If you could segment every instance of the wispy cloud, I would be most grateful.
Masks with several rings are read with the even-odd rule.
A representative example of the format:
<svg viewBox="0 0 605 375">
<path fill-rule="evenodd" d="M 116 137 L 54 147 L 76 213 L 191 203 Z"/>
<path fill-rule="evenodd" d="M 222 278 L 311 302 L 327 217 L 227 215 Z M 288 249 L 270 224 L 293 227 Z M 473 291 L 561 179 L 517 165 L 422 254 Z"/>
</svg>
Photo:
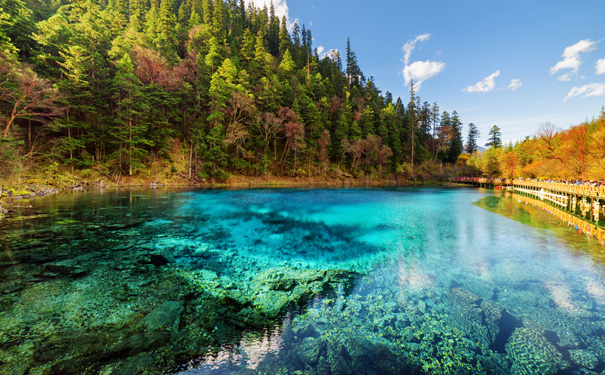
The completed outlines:
<svg viewBox="0 0 605 375">
<path fill-rule="evenodd" d="M 591 83 L 579 87 L 577 86 L 573 87 L 564 100 L 565 101 L 573 97 L 580 96 L 586 97 L 605 96 L 605 83 Z"/>
<path fill-rule="evenodd" d="M 415 49 L 417 43 L 420 42 L 426 41 L 430 39 L 430 34 L 426 33 L 428 34 L 423 34 L 418 36 L 413 40 L 408 40 L 410 41 L 406 42 L 402 48 L 402 50 L 404 53 L 404 64 L 407 65 L 409 64 L 409 60 L 411 56 L 412 51 Z"/>
<path fill-rule="evenodd" d="M 605 59 L 599 59 L 596 64 L 596 74 L 600 75 L 601 74 L 605 74 Z"/>
<path fill-rule="evenodd" d="M 522 86 L 522 81 L 521 83 L 520 79 L 512 79 L 508 87 L 511 91 L 515 91 L 516 90 Z"/>
<path fill-rule="evenodd" d="M 571 77 L 570 73 L 566 73 L 562 75 L 558 78 L 558 81 L 565 82 L 571 81 Z"/>
<path fill-rule="evenodd" d="M 588 39 L 584 39 L 573 45 L 566 48 L 565 49 L 562 55 L 563 59 L 554 66 L 550 68 L 550 74 L 552 75 L 562 70 L 571 69 L 571 72 L 565 74 L 558 79 L 562 81 L 567 81 L 571 79 L 571 74 L 576 75 L 582 62 L 581 55 L 585 54 L 595 49 L 597 42 Z"/>
<path fill-rule="evenodd" d="M 492 91 L 495 87 L 495 78 L 500 75 L 500 71 L 498 70 L 493 73 L 474 85 L 464 88 L 463 91 L 470 93 L 480 93 L 478 92 L 486 93 Z"/>
<path fill-rule="evenodd" d="M 432 61 L 428 60 L 424 61 L 416 61 L 410 64 L 411 55 L 416 46 L 417 43 L 426 41 L 430 39 L 430 34 L 426 34 L 418 35 L 415 39 L 407 41 L 402 48 L 404 55 L 403 61 L 405 65 L 403 71 L 404 80 L 407 86 L 413 80 L 415 83 L 416 90 L 420 90 L 423 82 L 435 76 L 445 69 L 445 63 L 437 61 Z"/>
</svg>

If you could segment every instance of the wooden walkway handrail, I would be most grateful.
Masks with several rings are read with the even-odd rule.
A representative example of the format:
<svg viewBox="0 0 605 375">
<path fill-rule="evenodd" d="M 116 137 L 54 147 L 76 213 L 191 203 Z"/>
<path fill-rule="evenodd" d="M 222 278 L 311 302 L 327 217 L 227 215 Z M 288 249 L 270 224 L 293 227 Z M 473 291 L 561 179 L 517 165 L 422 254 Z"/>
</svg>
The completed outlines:
<svg viewBox="0 0 605 375">
<path fill-rule="evenodd" d="M 510 183 L 516 186 L 520 186 L 549 189 L 548 190 L 593 197 L 598 197 L 602 198 L 605 197 L 605 187 L 601 186 L 577 185 L 561 183 L 542 182 L 532 181 L 527 181 L 515 180 Z"/>
<path fill-rule="evenodd" d="M 467 182 L 483 184 L 500 185 L 507 185 L 529 187 L 540 189 L 546 189 L 551 191 L 592 197 L 605 198 L 605 186 L 600 186 L 578 185 L 562 183 L 547 182 L 504 179 L 472 178 L 460 178 L 455 180 L 459 182 Z"/>
</svg>

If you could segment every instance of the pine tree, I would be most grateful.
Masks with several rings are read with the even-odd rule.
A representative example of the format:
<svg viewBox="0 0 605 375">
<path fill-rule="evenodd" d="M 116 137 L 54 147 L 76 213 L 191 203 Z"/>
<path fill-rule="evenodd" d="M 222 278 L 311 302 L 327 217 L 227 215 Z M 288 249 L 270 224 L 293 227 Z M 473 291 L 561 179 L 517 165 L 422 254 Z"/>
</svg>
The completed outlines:
<svg viewBox="0 0 605 375">
<path fill-rule="evenodd" d="M 283 71 L 288 73 L 293 72 L 296 67 L 296 66 L 289 51 L 287 49 L 286 51 L 279 66 L 279 69 Z"/>
<path fill-rule="evenodd" d="M 143 147 L 151 143 L 144 137 L 147 131 L 147 127 L 145 123 L 140 120 L 140 114 L 146 110 L 146 100 L 141 90 L 141 83 L 138 78 L 134 73 L 134 66 L 128 54 L 125 54 L 116 66 L 117 70 L 116 74 L 113 80 L 117 110 L 115 122 L 118 127 L 112 133 L 120 145 L 118 152 L 118 159 L 128 165 L 128 174 L 131 175 L 143 166 L 142 158 L 148 153 Z"/>
<path fill-rule="evenodd" d="M 360 83 L 361 71 L 359 67 L 357 62 L 357 58 L 355 54 L 351 49 L 350 44 L 350 40 L 351 39 L 347 38 L 346 61 L 346 71 L 348 87 L 350 89 L 353 87 L 360 87 Z"/>
<path fill-rule="evenodd" d="M 242 42 L 242 46 L 241 53 L 245 60 L 249 62 L 254 58 L 255 50 L 255 39 L 253 38 L 249 28 L 248 28 L 243 32 Z"/>
<path fill-rule="evenodd" d="M 212 21 L 212 32 L 219 42 L 222 44 L 225 36 L 225 28 L 224 11 L 225 13 L 224 7 L 223 0 L 217 0 L 214 4 L 213 14 Z"/>
<path fill-rule="evenodd" d="M 409 115 L 410 130 L 411 136 L 411 165 L 412 171 L 414 168 L 414 159 L 415 141 L 416 123 L 416 119 L 415 112 L 416 112 L 414 100 L 415 99 L 413 80 L 410 83 L 410 102 L 408 111 Z"/>
<path fill-rule="evenodd" d="M 139 32 L 143 32 L 143 26 L 145 23 L 145 14 L 147 13 L 146 0 L 130 0 L 129 5 L 129 9 L 128 13 L 130 14 L 130 27 L 134 30 Z"/>
<path fill-rule="evenodd" d="M 190 19 L 189 19 L 188 23 L 188 27 L 189 29 L 193 28 L 193 27 L 201 24 L 202 23 L 202 19 L 196 9 L 193 9 L 191 13 Z"/>
<path fill-rule="evenodd" d="M 466 147 L 466 151 L 467 153 L 472 155 L 473 154 L 477 151 L 477 140 L 480 134 L 478 129 L 474 123 L 470 123 L 469 126 L 467 142 Z"/>
<path fill-rule="evenodd" d="M 432 155 L 435 162 L 436 162 L 436 158 L 437 154 L 436 145 L 437 129 L 439 128 L 440 118 L 440 110 L 438 104 L 434 101 L 431 111 L 432 134 Z"/>
<path fill-rule="evenodd" d="M 284 15 L 282 18 L 281 25 L 279 33 L 279 54 L 282 58 L 284 56 L 285 52 L 291 48 L 292 44 L 289 33 L 287 29 L 287 23 L 286 18 Z"/>
<path fill-rule="evenodd" d="M 202 5 L 202 15 L 203 23 L 207 25 L 212 25 L 213 19 L 213 10 L 214 6 L 213 4 L 213 0 L 203 0 Z M 219 2 L 223 0 L 217 0 Z"/>
<path fill-rule="evenodd" d="M 501 134 L 500 129 L 497 125 L 493 125 L 488 134 L 489 136 L 487 144 L 486 142 L 486 147 L 501 148 L 502 146 Z"/>
<path fill-rule="evenodd" d="M 157 35 L 155 43 L 161 54 L 167 58 L 170 62 L 174 62 L 178 60 L 177 49 L 178 42 L 176 17 L 175 16 L 172 7 L 172 0 L 161 0 L 157 28 Z"/>
<path fill-rule="evenodd" d="M 273 56 L 280 57 L 280 22 L 279 18 L 275 15 L 275 11 L 273 3 L 271 3 L 270 10 L 269 26 L 267 35 L 269 51 Z"/>
<path fill-rule="evenodd" d="M 455 163 L 458 157 L 464 150 L 463 146 L 462 135 L 462 124 L 460 120 L 456 111 L 453 111 L 451 119 L 451 133 L 449 139 L 449 150 L 448 161 L 451 163 Z"/>
<path fill-rule="evenodd" d="M 261 77 L 267 75 L 269 71 L 268 57 L 265 49 L 264 42 L 264 34 L 262 30 L 259 30 L 256 38 L 255 51 L 255 58 L 254 58 L 256 66 Z"/>
</svg>

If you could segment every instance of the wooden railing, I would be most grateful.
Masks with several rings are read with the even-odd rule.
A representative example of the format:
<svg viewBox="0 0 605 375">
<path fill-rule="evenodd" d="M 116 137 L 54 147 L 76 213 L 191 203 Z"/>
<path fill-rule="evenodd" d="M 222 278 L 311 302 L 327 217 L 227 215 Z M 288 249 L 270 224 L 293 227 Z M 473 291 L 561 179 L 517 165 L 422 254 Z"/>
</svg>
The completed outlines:
<svg viewBox="0 0 605 375">
<path fill-rule="evenodd" d="M 544 189 L 571 194 L 593 197 L 605 198 L 605 187 L 601 186 L 574 185 L 572 184 L 560 183 L 540 182 L 536 181 L 508 180 L 511 185 L 518 186 L 531 187 L 540 189 Z"/>
<path fill-rule="evenodd" d="M 527 187 L 549 190 L 554 192 L 558 192 L 592 197 L 605 198 L 605 186 L 598 186 L 578 185 L 563 183 L 518 180 L 504 179 L 474 178 L 458 178 L 453 180 L 453 182 L 473 183 L 482 184 L 503 185 Z"/>
</svg>

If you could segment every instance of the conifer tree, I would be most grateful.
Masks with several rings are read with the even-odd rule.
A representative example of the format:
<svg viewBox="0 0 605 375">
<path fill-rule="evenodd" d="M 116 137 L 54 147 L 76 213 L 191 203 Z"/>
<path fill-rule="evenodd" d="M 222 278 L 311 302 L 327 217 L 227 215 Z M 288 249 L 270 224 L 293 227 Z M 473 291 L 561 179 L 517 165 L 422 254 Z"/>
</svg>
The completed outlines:
<svg viewBox="0 0 605 375">
<path fill-rule="evenodd" d="M 151 143 L 145 138 L 147 127 L 144 122 L 140 121 L 140 114 L 146 110 L 146 101 L 141 89 L 141 82 L 134 73 L 134 66 L 128 54 L 125 54 L 116 66 L 117 70 L 116 74 L 113 80 L 113 85 L 117 107 L 117 115 L 115 121 L 117 128 L 112 133 L 120 145 L 118 152 L 118 159 L 124 162 L 128 167 L 128 174 L 131 175 L 143 166 L 142 159 L 148 152 L 142 147 Z"/>
<path fill-rule="evenodd" d="M 161 0 L 157 28 L 156 45 L 158 49 L 169 61 L 174 62 L 178 60 L 177 49 L 178 38 L 177 34 L 176 18 L 172 8 L 172 4 L 171 0 Z"/>
<path fill-rule="evenodd" d="M 202 15 L 203 23 L 207 25 L 212 25 L 213 21 L 213 10 L 214 6 L 213 4 L 213 0 L 203 0 L 202 5 Z M 221 0 L 217 0 L 217 2 L 223 1 Z"/>
<path fill-rule="evenodd" d="M 275 15 L 275 11 L 273 3 L 271 3 L 270 10 L 269 25 L 267 39 L 268 37 L 268 43 L 269 51 L 272 55 L 277 57 L 281 57 L 280 52 L 280 22 L 279 18 Z"/>
<path fill-rule="evenodd" d="M 456 111 L 453 110 L 451 120 L 451 132 L 449 138 L 449 150 L 448 161 L 451 163 L 455 163 L 458 157 L 464 150 L 462 138 L 462 124 Z"/>
<path fill-rule="evenodd" d="M 217 0 L 214 4 L 213 14 L 212 21 L 212 33 L 222 45 L 225 35 L 225 24 L 224 15 L 225 11 L 224 7 L 223 0 Z"/>
<path fill-rule="evenodd" d="M 250 62 L 254 58 L 255 50 L 255 39 L 253 38 L 249 28 L 248 28 L 243 32 L 242 43 L 242 47 L 241 51 L 242 55 L 246 61 Z"/>
<path fill-rule="evenodd" d="M 289 50 L 286 50 L 286 51 L 279 66 L 279 69 L 285 72 L 289 73 L 294 71 L 296 67 Z"/>
<path fill-rule="evenodd" d="M 279 54 L 282 58 L 284 56 L 285 52 L 291 48 L 292 44 L 289 33 L 287 29 L 287 23 L 286 18 L 284 15 L 282 18 L 279 34 Z"/>
<path fill-rule="evenodd" d="M 478 129 L 474 123 L 470 123 L 469 126 L 467 142 L 466 147 L 466 151 L 467 153 L 472 155 L 473 154 L 477 151 L 477 140 L 480 134 Z"/>
<path fill-rule="evenodd" d="M 486 147 L 501 148 L 502 146 L 501 134 L 500 129 L 497 125 L 493 125 L 488 134 L 489 136 L 487 144 L 486 142 Z"/>
</svg>

